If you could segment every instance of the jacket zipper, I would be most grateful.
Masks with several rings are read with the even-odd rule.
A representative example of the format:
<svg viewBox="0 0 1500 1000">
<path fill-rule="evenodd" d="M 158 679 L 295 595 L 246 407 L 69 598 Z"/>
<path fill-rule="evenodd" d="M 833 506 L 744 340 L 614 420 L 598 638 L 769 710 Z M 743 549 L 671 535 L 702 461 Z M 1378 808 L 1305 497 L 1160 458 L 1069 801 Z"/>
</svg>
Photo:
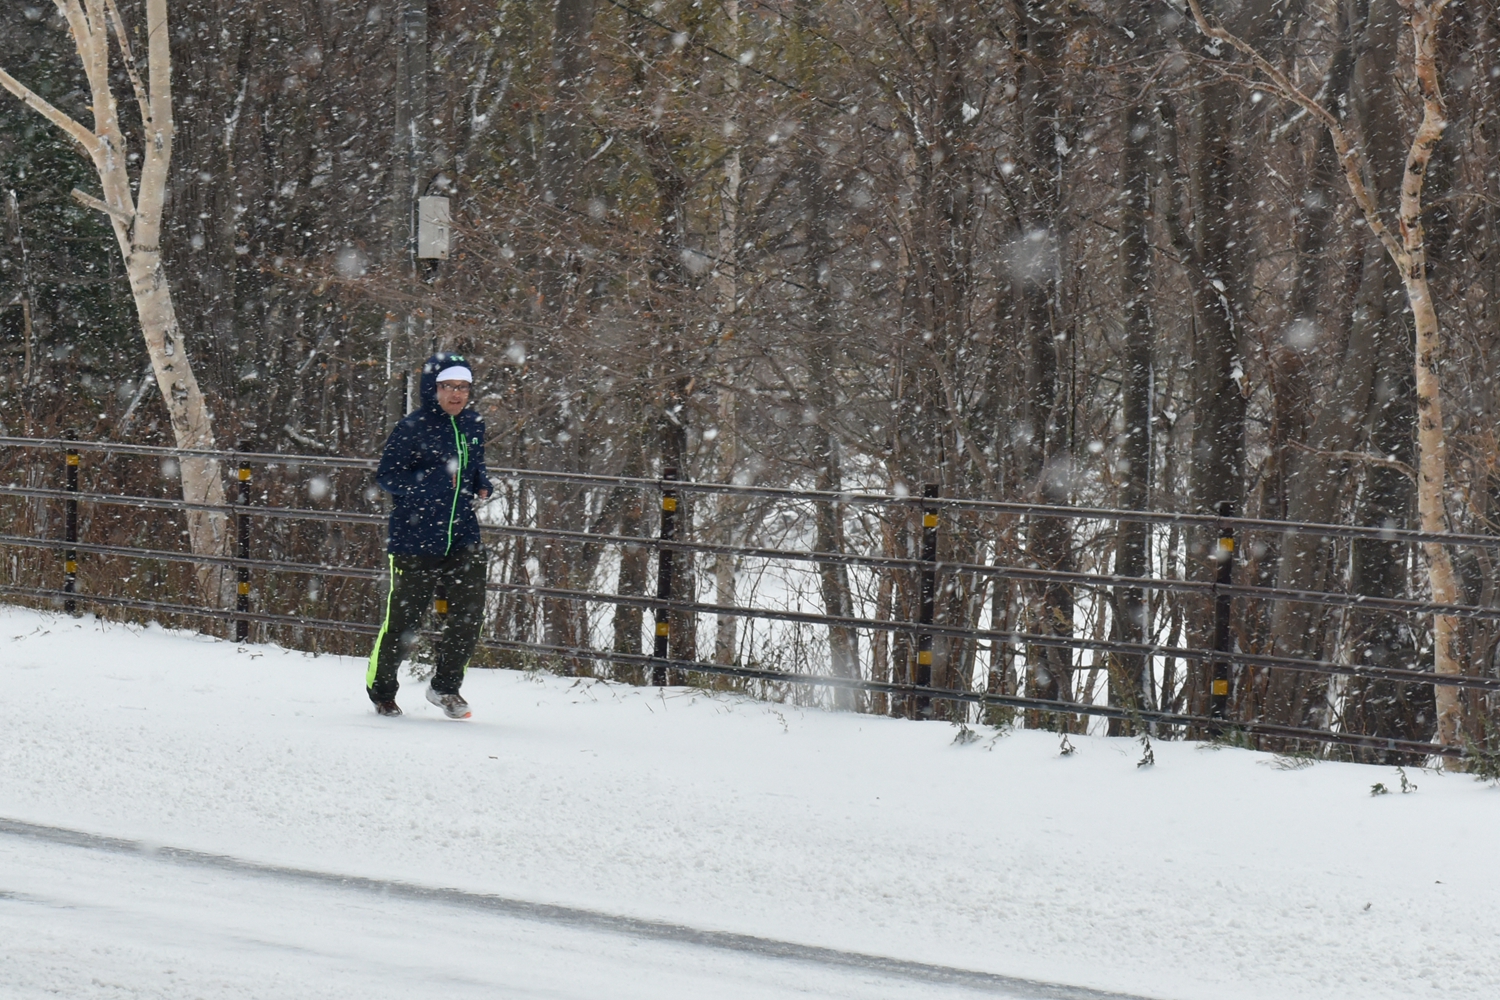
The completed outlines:
<svg viewBox="0 0 1500 1000">
<path fill-rule="evenodd" d="M 461 485 L 467 464 L 467 443 L 460 433 L 457 427 L 456 418 L 450 415 L 450 422 L 454 432 L 456 452 L 460 463 L 460 467 L 454 481 L 454 491 L 450 509 L 450 517 L 447 533 L 447 543 L 445 547 L 445 557 L 451 550 L 453 528 L 456 517 L 456 511 L 461 489 Z"/>
</svg>

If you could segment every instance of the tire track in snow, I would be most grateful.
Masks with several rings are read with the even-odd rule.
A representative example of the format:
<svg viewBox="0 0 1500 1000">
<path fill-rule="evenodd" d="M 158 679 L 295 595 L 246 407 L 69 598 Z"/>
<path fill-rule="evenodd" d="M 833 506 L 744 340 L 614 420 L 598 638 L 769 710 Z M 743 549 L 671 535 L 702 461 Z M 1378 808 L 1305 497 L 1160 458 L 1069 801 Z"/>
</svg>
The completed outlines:
<svg viewBox="0 0 1500 1000">
<path fill-rule="evenodd" d="M 0 834 L 92 850 L 152 858 L 181 865 L 352 890 L 365 893 L 481 910 L 509 917 L 650 940 L 670 942 L 782 960 L 853 969 L 927 983 L 957 986 L 1021 1000 L 1145 1000 L 1149 998 L 797 943 L 745 934 L 700 929 L 678 924 L 460 890 L 259 863 L 238 858 L 48 826 L 0 817 Z"/>
</svg>

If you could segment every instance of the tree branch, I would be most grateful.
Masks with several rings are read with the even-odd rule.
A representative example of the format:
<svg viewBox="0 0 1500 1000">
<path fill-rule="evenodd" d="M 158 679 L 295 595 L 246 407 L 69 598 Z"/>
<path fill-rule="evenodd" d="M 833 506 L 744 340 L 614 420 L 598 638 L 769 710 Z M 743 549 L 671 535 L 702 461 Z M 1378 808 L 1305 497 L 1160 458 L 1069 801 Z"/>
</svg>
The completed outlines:
<svg viewBox="0 0 1500 1000">
<path fill-rule="evenodd" d="M 119 11 L 115 0 L 106 0 L 106 8 L 121 54 L 126 70 L 134 91 L 142 120 L 143 128 L 149 127 L 151 112 L 148 92 L 136 69 L 135 59 L 124 26 L 123 19 Z"/>
<path fill-rule="evenodd" d="M 1279 69 L 1271 63 L 1252 45 L 1225 29 L 1210 23 L 1203 13 L 1199 0 L 1186 0 L 1198 30 L 1207 37 L 1223 42 L 1245 55 L 1279 95 L 1299 105 L 1326 127 L 1332 139 L 1350 191 L 1372 233 L 1378 238 L 1397 266 L 1404 272 L 1409 269 L 1409 253 L 1381 219 L 1379 206 L 1364 180 L 1364 157 L 1337 119 L 1328 109 L 1301 90 Z M 1401 0 L 1405 7 L 1414 0 Z"/>
<path fill-rule="evenodd" d="M 91 87 L 94 81 L 89 69 L 97 62 L 97 46 L 96 27 L 91 21 L 89 13 L 78 0 L 54 0 L 54 4 L 67 22 L 86 75 L 90 76 Z M 102 17 L 102 9 L 96 12 L 96 16 Z M 107 54 L 107 35 L 104 40 Z M 96 109 L 96 129 L 98 125 Z"/>
<path fill-rule="evenodd" d="M 142 159 L 137 191 L 134 242 L 137 246 L 159 247 L 161 222 L 166 196 L 166 187 L 175 128 L 171 84 L 171 60 L 167 0 L 146 0 L 147 70 L 149 82 L 150 116 L 144 128 Z"/>
<path fill-rule="evenodd" d="M 1425 268 L 1425 238 L 1421 221 L 1423 188 L 1432 152 L 1448 125 L 1436 65 L 1436 34 L 1439 16 L 1449 0 L 1434 0 L 1429 4 L 1411 0 L 1399 0 L 1409 16 L 1413 37 L 1413 68 L 1423 99 L 1423 117 L 1408 152 L 1401 191 L 1399 219 L 1404 245 L 1414 258 L 1410 266 Z"/>
<path fill-rule="evenodd" d="M 165 139 L 170 140 L 174 130 L 171 84 L 171 54 L 168 30 L 168 14 L 166 0 L 146 0 L 148 51 L 147 56 L 150 81 L 150 96 L 151 118 L 158 132 L 165 132 Z"/>
<path fill-rule="evenodd" d="M 1417 471 L 1409 465 L 1398 460 L 1383 457 L 1372 453 L 1343 450 L 1326 450 L 1310 446 L 1304 443 L 1293 440 L 1288 443 L 1298 450 L 1332 459 L 1390 468 L 1401 473 L 1416 483 Z"/>
<path fill-rule="evenodd" d="M 72 118 L 58 110 L 51 104 L 11 76 L 4 70 L 0 68 L 0 84 L 27 105 L 65 132 L 76 141 L 91 158 L 96 154 L 98 147 L 98 138 L 92 132 Z"/>
<path fill-rule="evenodd" d="M 110 216 L 123 224 L 128 224 L 133 220 L 133 215 L 113 208 L 103 201 L 92 196 L 74 187 L 70 195 L 82 205 Z"/>
</svg>

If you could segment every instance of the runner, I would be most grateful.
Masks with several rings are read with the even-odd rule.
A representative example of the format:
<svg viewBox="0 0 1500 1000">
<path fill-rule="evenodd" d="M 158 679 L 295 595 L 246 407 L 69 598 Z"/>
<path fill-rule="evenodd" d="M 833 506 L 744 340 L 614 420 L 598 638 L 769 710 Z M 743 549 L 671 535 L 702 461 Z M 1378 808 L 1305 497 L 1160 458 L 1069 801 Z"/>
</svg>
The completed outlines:
<svg viewBox="0 0 1500 1000">
<path fill-rule="evenodd" d="M 388 529 L 390 584 L 382 626 L 369 659 L 365 688 L 379 715 L 401 716 L 396 700 L 399 665 L 410 650 L 439 583 L 445 588 L 447 609 L 427 698 L 453 719 L 469 718 L 471 712 L 460 692 L 465 670 L 477 642 L 484 612 L 487 558 L 472 500 L 488 498 L 493 487 L 485 472 L 483 417 L 468 407 L 474 377 L 463 356 L 439 352 L 427 360 L 421 374 L 421 406 L 398 423 L 388 438 L 377 473 L 377 484 L 395 498 Z"/>
</svg>

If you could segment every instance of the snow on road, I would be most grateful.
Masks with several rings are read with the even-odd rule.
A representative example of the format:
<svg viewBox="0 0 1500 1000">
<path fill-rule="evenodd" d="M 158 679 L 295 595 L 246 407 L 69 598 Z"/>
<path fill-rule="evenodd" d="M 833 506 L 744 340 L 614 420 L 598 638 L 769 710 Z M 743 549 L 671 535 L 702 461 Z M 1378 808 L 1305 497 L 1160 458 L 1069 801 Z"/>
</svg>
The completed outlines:
<svg viewBox="0 0 1500 1000">
<path fill-rule="evenodd" d="M 1107 995 L 984 982 L 982 976 L 944 976 L 939 969 L 888 970 L 855 963 L 783 958 L 735 948 L 711 947 L 552 918 L 539 920 L 455 904 L 440 893 L 416 900 L 374 885 L 347 888 L 307 874 L 233 864 L 233 860 L 202 855 L 187 859 L 171 849 L 120 852 L 117 844 L 103 857 L 84 846 L 59 846 L 51 828 L 10 825 L 0 843 L 0 856 L 16 888 L 0 891 L 0 994 L 9 997 L 107 997 L 141 995 L 172 997 L 549 998 L 720 998 L 742 1000 L 795 996 L 880 1000 L 908 998 L 1109 1000 Z"/>
<path fill-rule="evenodd" d="M 1500 926 L 1500 791 L 1467 778 L 1414 771 L 1415 794 L 1369 795 L 1374 781 L 1400 788 L 1394 769 L 1329 764 L 1284 771 L 1268 755 L 1158 743 L 1155 768 L 1138 768 L 1134 741 L 1071 737 L 1079 752 L 1060 757 L 1053 735 L 1022 731 L 955 746 L 951 727 L 501 671 L 472 671 L 465 688 L 476 718 L 449 723 L 408 683 L 399 721 L 374 717 L 362 693 L 363 662 L 0 608 L 0 817 L 290 868 L 438 887 L 821 948 L 1169 999 L 1500 997 L 1500 971 L 1488 956 Z M 533 921 L 423 900 L 183 864 L 0 832 L 0 981 L 19 995 L 153 996 L 958 997 L 1003 992 Z"/>
</svg>

